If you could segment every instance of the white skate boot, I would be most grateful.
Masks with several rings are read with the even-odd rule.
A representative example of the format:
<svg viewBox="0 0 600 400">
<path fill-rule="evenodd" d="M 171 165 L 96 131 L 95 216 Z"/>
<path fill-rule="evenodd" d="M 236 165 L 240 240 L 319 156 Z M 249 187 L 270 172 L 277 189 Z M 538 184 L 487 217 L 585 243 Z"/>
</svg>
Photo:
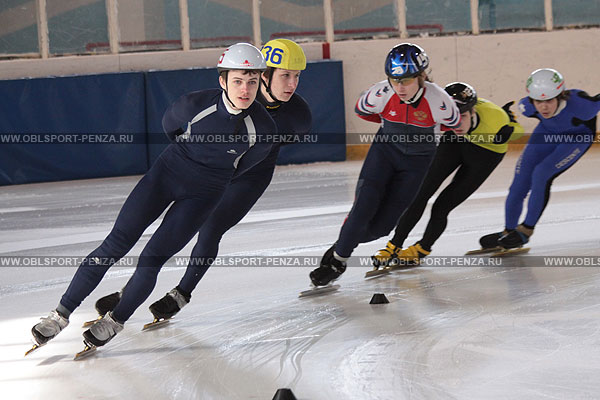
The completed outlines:
<svg viewBox="0 0 600 400">
<path fill-rule="evenodd" d="M 58 334 L 69 324 L 69 320 L 61 315 L 55 309 L 46 317 L 42 317 L 40 322 L 32 327 L 31 331 L 33 336 L 34 346 L 24 355 L 27 355 L 38 348 L 44 345 Z"/>
</svg>

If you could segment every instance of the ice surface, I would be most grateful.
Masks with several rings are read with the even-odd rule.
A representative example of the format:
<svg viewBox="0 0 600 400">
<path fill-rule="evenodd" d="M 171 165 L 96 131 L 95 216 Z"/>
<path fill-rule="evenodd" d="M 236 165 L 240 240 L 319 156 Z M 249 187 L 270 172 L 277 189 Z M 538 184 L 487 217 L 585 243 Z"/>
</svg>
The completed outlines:
<svg viewBox="0 0 600 400">
<path fill-rule="evenodd" d="M 141 326 L 152 318 L 146 307 L 176 285 L 185 268 L 172 261 L 167 264 L 149 301 L 140 307 L 117 338 L 91 358 L 76 363 L 71 359 L 82 347 L 80 323 L 95 317 L 95 299 L 123 287 L 134 266 L 116 266 L 71 318 L 71 325 L 49 344 L 26 357 L 32 324 L 55 307 L 75 271 L 75 266 L 3 266 L 0 270 L 0 383 L 3 399 L 143 398 L 148 399 L 270 399 L 278 388 L 290 386 L 299 399 L 482 399 L 597 398 L 600 392 L 600 236 L 598 232 L 600 187 L 600 153 L 594 150 L 554 182 L 552 198 L 534 234 L 529 255 L 505 259 L 497 266 L 459 266 L 460 258 L 447 258 L 478 247 L 477 238 L 503 227 L 503 204 L 517 158 L 511 153 L 475 195 L 452 213 L 446 232 L 435 245 L 430 259 L 454 265 L 428 265 L 369 280 L 362 278 L 368 267 L 359 265 L 387 241 L 387 237 L 358 247 L 348 269 L 339 282 L 342 288 L 326 296 L 298 299 L 298 293 L 308 288 L 310 267 L 275 267 L 279 256 L 320 256 L 335 240 L 353 198 L 360 162 L 333 163 L 278 167 L 272 184 L 251 213 L 222 240 L 220 255 L 273 257 L 268 267 L 212 267 L 194 293 L 192 301 L 166 328 L 142 333 Z M 33 255 L 42 257 L 83 256 L 96 247 L 109 231 L 120 207 L 139 177 L 118 178 L 0 187 L 0 260 Z M 543 256 L 567 256 L 579 262 L 596 262 L 592 267 L 557 267 L 557 261 Z M 385 293 L 391 304 L 369 306 L 373 293 Z M 420 238 L 429 210 L 406 242 L 410 244 Z M 138 255 L 156 225 L 151 226 L 131 254 Z M 191 243 L 179 255 L 189 255 Z"/>
</svg>

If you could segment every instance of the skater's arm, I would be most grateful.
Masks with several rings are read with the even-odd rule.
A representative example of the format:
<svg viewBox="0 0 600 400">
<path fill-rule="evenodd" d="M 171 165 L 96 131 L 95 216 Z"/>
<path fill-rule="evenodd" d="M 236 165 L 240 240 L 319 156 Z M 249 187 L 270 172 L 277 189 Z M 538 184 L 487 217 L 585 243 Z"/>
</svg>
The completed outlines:
<svg viewBox="0 0 600 400">
<path fill-rule="evenodd" d="M 502 108 L 509 118 L 509 122 L 501 127 L 496 134 L 494 138 L 494 144 L 501 144 L 505 143 L 509 141 L 513 141 L 523 136 L 524 132 L 524 128 L 518 123 L 514 114 L 510 108 L 514 103 L 514 101 L 509 101 L 511 102 L 506 103 Z"/>
</svg>

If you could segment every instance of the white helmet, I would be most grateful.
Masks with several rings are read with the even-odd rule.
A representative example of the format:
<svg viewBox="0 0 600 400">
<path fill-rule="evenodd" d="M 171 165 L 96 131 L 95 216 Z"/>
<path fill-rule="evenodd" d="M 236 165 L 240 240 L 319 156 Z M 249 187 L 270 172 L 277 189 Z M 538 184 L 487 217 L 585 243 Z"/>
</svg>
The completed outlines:
<svg viewBox="0 0 600 400">
<path fill-rule="evenodd" d="M 225 50 L 219 59 L 217 66 L 217 68 L 223 69 L 244 70 L 265 70 L 267 66 L 264 58 L 260 50 L 254 46 L 248 43 L 239 43 L 232 45 Z"/>
<path fill-rule="evenodd" d="M 558 71 L 548 68 L 544 68 L 533 71 L 529 77 L 526 84 L 526 89 L 530 98 L 537 100 L 549 100 L 559 95 L 564 89 L 564 78 Z"/>
</svg>

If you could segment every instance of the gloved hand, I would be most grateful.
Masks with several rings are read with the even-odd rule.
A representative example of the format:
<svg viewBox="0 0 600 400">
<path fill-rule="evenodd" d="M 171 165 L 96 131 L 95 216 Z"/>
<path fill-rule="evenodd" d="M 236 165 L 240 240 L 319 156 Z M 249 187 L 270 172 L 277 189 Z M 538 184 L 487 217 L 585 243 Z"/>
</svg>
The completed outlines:
<svg viewBox="0 0 600 400">
<path fill-rule="evenodd" d="M 509 116 L 510 122 L 517 122 L 515 115 L 510 109 L 511 107 L 514 103 L 514 101 L 511 101 L 502 106 L 502 108 L 506 113 Z"/>
<path fill-rule="evenodd" d="M 510 138 L 514 130 L 514 127 L 509 125 L 504 125 L 496 134 L 494 137 L 493 143 L 496 144 L 502 144 L 507 142 Z"/>
</svg>

